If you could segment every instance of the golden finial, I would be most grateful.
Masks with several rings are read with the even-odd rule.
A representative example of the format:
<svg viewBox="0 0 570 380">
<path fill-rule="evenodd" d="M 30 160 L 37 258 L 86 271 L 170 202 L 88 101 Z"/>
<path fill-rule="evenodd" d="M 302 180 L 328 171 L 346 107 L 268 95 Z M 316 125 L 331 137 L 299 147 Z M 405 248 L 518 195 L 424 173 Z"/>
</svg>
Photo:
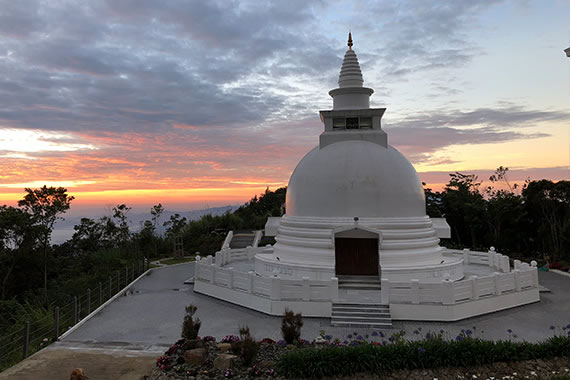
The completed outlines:
<svg viewBox="0 0 570 380">
<path fill-rule="evenodd" d="M 347 44 L 349 48 L 349 50 L 352 50 L 353 43 L 351 33 L 349 30 L 348 41 L 348 43 Z"/>
</svg>

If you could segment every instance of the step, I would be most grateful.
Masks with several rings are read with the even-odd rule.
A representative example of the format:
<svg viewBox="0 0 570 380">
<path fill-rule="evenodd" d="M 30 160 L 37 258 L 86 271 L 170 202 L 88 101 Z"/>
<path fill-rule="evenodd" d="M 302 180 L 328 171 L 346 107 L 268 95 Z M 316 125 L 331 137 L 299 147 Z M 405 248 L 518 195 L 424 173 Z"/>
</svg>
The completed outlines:
<svg viewBox="0 0 570 380">
<path fill-rule="evenodd" d="M 331 325 L 339 326 L 384 327 L 382 328 L 392 327 L 391 315 L 389 305 L 379 304 L 378 303 L 372 304 L 341 302 L 339 303 L 333 303 L 331 313 Z"/>
<path fill-rule="evenodd" d="M 353 289 L 372 290 L 381 290 L 381 286 L 378 284 L 365 284 L 359 283 L 361 284 L 338 284 L 339 288 L 346 289 Z"/>
<path fill-rule="evenodd" d="M 366 283 L 380 283 L 380 278 L 377 276 L 344 276 L 340 275 L 342 276 L 337 276 L 339 283 L 342 282 L 348 282 L 353 283 L 351 282 Z"/>
<path fill-rule="evenodd" d="M 382 312 L 389 312 L 389 308 L 387 305 L 367 304 L 340 304 L 334 303 L 331 310 L 335 311 L 337 310 L 359 312 L 363 311 Z"/>
<path fill-rule="evenodd" d="M 331 319 L 331 325 L 333 326 L 346 327 L 357 327 L 378 328 L 392 328 L 393 326 L 391 322 L 389 323 L 385 323 L 381 322 L 377 323 L 364 322 L 346 321 L 334 321 L 334 323 Z"/>
</svg>

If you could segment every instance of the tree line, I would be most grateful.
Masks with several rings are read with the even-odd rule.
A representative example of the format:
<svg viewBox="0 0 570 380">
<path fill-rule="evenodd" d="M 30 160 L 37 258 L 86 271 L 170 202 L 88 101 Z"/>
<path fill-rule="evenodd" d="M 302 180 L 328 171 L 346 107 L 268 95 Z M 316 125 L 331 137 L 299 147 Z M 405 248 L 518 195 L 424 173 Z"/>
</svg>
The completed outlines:
<svg viewBox="0 0 570 380">
<path fill-rule="evenodd" d="M 476 175 L 457 173 L 450 174 L 450 181 L 441 192 L 434 192 L 429 188 L 425 188 L 427 214 L 431 217 L 445 217 L 451 228 L 451 239 L 441 242 L 449 247 L 483 249 L 493 246 L 499 251 L 514 257 L 530 258 L 553 262 L 565 262 L 567 267 L 570 260 L 570 181 L 528 180 L 521 186 L 511 185 L 508 179 L 508 168 L 499 167 L 490 178 L 491 185 L 483 188 Z"/>
</svg>

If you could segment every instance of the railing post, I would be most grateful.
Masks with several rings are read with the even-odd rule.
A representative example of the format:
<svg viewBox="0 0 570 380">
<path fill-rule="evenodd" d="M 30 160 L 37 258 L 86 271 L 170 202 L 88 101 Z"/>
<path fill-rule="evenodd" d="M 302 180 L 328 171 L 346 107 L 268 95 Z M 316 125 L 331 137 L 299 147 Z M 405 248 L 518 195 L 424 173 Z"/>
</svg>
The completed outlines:
<svg viewBox="0 0 570 380">
<path fill-rule="evenodd" d="M 215 283 L 215 277 L 216 265 L 214 264 L 210 264 L 210 270 L 211 268 L 210 276 L 209 280 L 210 284 L 214 285 Z"/>
<path fill-rule="evenodd" d="M 271 278 L 271 282 L 270 299 L 272 300 L 276 300 L 280 299 L 280 280 L 279 276 L 275 275 L 275 276 Z"/>
<path fill-rule="evenodd" d="M 474 276 L 471 278 L 472 284 L 472 299 L 474 300 L 478 300 L 479 298 L 479 287 L 478 276 Z"/>
<path fill-rule="evenodd" d="M 102 303 L 102 284 L 103 283 L 99 282 L 99 290 L 98 305 L 100 306 Z"/>
<path fill-rule="evenodd" d="M 30 323 L 31 322 L 27 321 L 25 323 L 23 341 L 23 357 L 25 358 L 28 356 L 29 340 L 30 327 Z"/>
<path fill-rule="evenodd" d="M 520 275 L 520 271 L 519 269 L 515 269 L 514 272 L 515 290 L 515 291 L 520 292 L 521 290 Z"/>
<path fill-rule="evenodd" d="M 488 251 L 488 265 L 489 267 L 493 267 L 494 265 L 494 253 L 495 249 L 494 247 L 490 247 L 490 249 Z"/>
<path fill-rule="evenodd" d="M 77 296 L 74 296 L 73 307 L 73 321 L 74 321 L 73 325 L 77 324 L 78 320 L 78 302 Z"/>
<path fill-rule="evenodd" d="M 464 264 L 469 264 L 470 262 L 470 252 L 469 248 L 464 248 L 463 250 L 463 254 Z"/>
<path fill-rule="evenodd" d="M 521 261 L 519 260 L 514 260 L 514 268 L 515 270 L 520 269 L 520 267 Z"/>
<path fill-rule="evenodd" d="M 411 282 L 411 303 L 414 304 L 418 304 L 420 303 L 419 298 L 419 280 L 415 279 L 412 279 Z"/>
<path fill-rule="evenodd" d="M 89 315 L 91 310 L 91 290 L 89 287 L 87 290 L 87 315 Z"/>
<path fill-rule="evenodd" d="M 229 272 L 228 277 L 229 277 L 228 281 L 228 285 L 229 289 L 233 289 L 234 278 L 234 274 L 233 267 L 230 267 L 228 268 Z"/>
<path fill-rule="evenodd" d="M 495 272 L 493 275 L 495 292 L 493 293 L 496 295 L 501 295 L 500 280 L 500 278 L 499 273 Z"/>
<path fill-rule="evenodd" d="M 533 287 L 539 288 L 538 276 L 537 265 L 537 262 L 534 260 L 531 261 L 532 277 Z"/>
<path fill-rule="evenodd" d="M 381 278 L 381 300 L 382 304 L 388 305 L 390 302 L 390 281 L 387 279 L 383 278 L 382 280 Z"/>
<path fill-rule="evenodd" d="M 338 278 L 336 277 L 332 277 L 331 280 L 330 291 L 331 297 L 331 301 L 335 302 L 338 301 L 339 297 L 338 284 Z"/>
<path fill-rule="evenodd" d="M 252 294 L 254 291 L 254 280 L 255 272 L 253 271 L 249 271 L 248 274 L 248 293 Z"/>
<path fill-rule="evenodd" d="M 305 301 L 309 301 L 311 297 L 310 285 L 309 281 L 309 277 L 302 277 L 302 299 Z"/>
<path fill-rule="evenodd" d="M 442 304 L 447 305 L 453 305 L 455 302 L 453 288 L 453 284 L 451 281 L 447 280 L 442 280 L 441 284 L 442 290 Z"/>
</svg>

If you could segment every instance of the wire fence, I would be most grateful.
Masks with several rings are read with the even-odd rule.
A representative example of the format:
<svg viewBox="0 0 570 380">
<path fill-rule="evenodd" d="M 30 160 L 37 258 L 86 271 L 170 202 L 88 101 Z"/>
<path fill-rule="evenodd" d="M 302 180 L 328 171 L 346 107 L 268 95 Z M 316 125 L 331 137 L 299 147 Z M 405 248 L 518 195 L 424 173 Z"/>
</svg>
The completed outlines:
<svg viewBox="0 0 570 380">
<path fill-rule="evenodd" d="M 79 296 L 71 296 L 71 301 L 61 306 L 54 306 L 52 314 L 41 318 L 25 322 L 24 326 L 17 329 L 7 334 L 0 335 L 0 371 L 12 366 L 32 354 L 46 347 L 51 343 L 58 340 L 62 335 L 110 299 L 125 289 L 135 279 L 148 269 L 149 262 L 145 259 L 127 266 L 122 270 L 117 270 L 104 281 L 94 284 L 93 288 L 88 288 Z"/>
</svg>

